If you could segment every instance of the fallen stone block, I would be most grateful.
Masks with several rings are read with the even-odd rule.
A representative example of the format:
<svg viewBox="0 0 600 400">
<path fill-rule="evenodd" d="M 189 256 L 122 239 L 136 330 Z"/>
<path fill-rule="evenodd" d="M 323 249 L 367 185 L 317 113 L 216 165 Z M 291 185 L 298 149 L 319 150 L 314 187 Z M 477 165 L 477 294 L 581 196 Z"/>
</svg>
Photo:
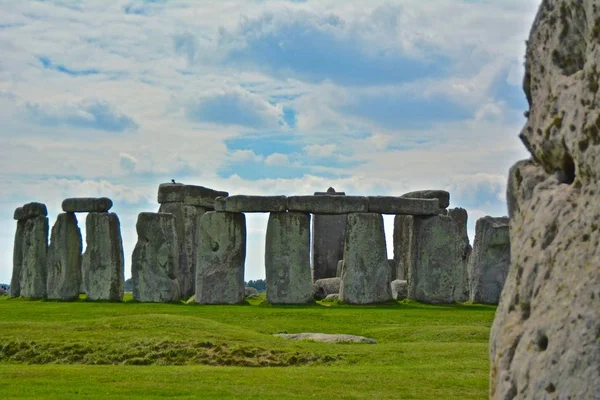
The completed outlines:
<svg viewBox="0 0 600 400">
<path fill-rule="evenodd" d="M 215 190 L 201 186 L 186 185 L 179 183 L 165 183 L 160 185 L 158 191 L 158 203 L 182 202 L 186 204 L 214 209 L 214 202 L 217 197 L 227 197 L 229 193 Z"/>
<path fill-rule="evenodd" d="M 369 196 L 368 199 L 369 207 L 368 211 L 372 213 L 389 214 L 422 215 L 435 215 L 439 214 L 439 202 L 435 199 L 419 199 L 390 196 Z"/>
<path fill-rule="evenodd" d="M 71 198 L 65 199 L 62 203 L 62 207 L 63 211 L 72 213 L 79 212 L 108 212 L 112 208 L 113 204 L 112 200 L 103 196 L 102 198 Z"/>
<path fill-rule="evenodd" d="M 238 212 L 285 212 L 287 208 L 287 196 L 261 196 L 233 195 L 235 196 L 219 197 L 215 200 L 215 211 Z"/>
<path fill-rule="evenodd" d="M 336 293 L 335 294 L 339 293 L 340 289 L 341 281 L 341 277 L 335 277 L 333 278 L 327 278 L 316 280 L 313 285 L 313 298 L 316 300 L 320 300 L 326 298 L 327 295 Z"/>
<path fill-rule="evenodd" d="M 376 344 L 376 342 L 374 339 L 368 338 L 361 336 L 342 334 L 335 334 L 313 333 L 298 333 L 296 334 L 276 334 L 274 335 L 285 339 L 300 340 L 305 340 L 321 342 L 332 343 L 353 343 Z"/>
<path fill-rule="evenodd" d="M 390 287 L 391 285 L 392 298 L 396 300 L 402 300 L 407 298 L 408 296 L 408 282 L 405 280 L 394 280 L 395 281 L 392 281 Z"/>
</svg>

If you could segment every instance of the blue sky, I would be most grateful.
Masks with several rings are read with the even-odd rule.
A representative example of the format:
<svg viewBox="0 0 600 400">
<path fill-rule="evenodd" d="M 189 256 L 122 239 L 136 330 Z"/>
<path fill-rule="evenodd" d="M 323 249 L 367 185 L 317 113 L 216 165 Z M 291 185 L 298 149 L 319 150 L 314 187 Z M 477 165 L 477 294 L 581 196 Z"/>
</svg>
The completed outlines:
<svg viewBox="0 0 600 400">
<path fill-rule="evenodd" d="M 353 195 L 398 195 L 412 190 L 438 188 L 451 191 L 451 206 L 467 208 L 471 240 L 476 219 L 485 215 L 506 215 L 504 188 L 509 166 L 528 155 L 518 139 L 527 105 L 521 87 L 525 43 L 539 0 L 396 0 L 378 1 L 339 0 L 117 1 L 0 1 L 0 224 L 0 282 L 10 282 L 14 230 L 13 209 L 28 201 L 41 201 L 48 205 L 52 225 L 64 198 L 76 196 L 111 196 L 121 220 L 126 257 L 126 276 L 130 277 L 130 256 L 136 241 L 135 224 L 139 212 L 157 210 L 156 195 L 158 184 L 172 179 L 240 194 L 309 194 L 332 187 Z M 250 215 L 248 219 L 247 279 L 264 278 L 263 261 L 267 215 Z M 392 219 L 386 218 L 387 235 L 391 238 Z"/>
</svg>

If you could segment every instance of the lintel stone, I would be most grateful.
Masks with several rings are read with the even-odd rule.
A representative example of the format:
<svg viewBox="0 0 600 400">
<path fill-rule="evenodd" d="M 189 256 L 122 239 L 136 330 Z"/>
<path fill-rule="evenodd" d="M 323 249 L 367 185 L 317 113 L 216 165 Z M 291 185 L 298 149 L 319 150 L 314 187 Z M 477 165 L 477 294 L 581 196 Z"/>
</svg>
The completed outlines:
<svg viewBox="0 0 600 400">
<path fill-rule="evenodd" d="M 266 196 L 244 195 L 233 195 L 235 196 L 221 197 L 216 198 L 214 207 L 215 211 L 236 212 L 285 212 L 287 208 L 287 196 Z"/>
<path fill-rule="evenodd" d="M 422 190 L 418 191 L 415 191 L 403 194 L 401 197 L 409 198 L 424 199 L 438 199 L 440 208 L 444 209 L 448 207 L 450 203 L 450 193 L 446 191 L 442 190 Z"/>
<path fill-rule="evenodd" d="M 361 196 L 322 195 L 311 196 L 292 196 L 288 197 L 287 207 L 289 211 L 296 211 L 307 212 L 317 214 L 336 214 L 359 213 L 368 212 L 368 198 Z"/>
<path fill-rule="evenodd" d="M 180 202 L 191 205 L 214 209 L 215 198 L 220 197 L 227 197 L 229 192 L 218 191 L 201 186 L 186 185 L 179 183 L 164 183 L 159 185 L 158 194 L 158 203 L 162 204 L 165 203 Z"/>
<path fill-rule="evenodd" d="M 72 213 L 79 212 L 108 212 L 112 208 L 113 204 L 112 200 L 103 196 L 102 198 L 71 198 L 65 199 L 62 203 L 62 207 L 63 211 Z"/>
<path fill-rule="evenodd" d="M 369 212 L 383 214 L 392 214 L 397 215 L 401 214 L 410 215 L 435 215 L 439 214 L 439 203 L 437 199 L 424 199 L 408 198 L 393 196 L 368 196 Z"/>
<path fill-rule="evenodd" d="M 41 216 L 46 218 L 47 214 L 47 208 L 44 204 L 37 202 L 32 202 L 24 205 L 15 209 L 14 216 L 14 220 L 24 220 Z"/>
</svg>

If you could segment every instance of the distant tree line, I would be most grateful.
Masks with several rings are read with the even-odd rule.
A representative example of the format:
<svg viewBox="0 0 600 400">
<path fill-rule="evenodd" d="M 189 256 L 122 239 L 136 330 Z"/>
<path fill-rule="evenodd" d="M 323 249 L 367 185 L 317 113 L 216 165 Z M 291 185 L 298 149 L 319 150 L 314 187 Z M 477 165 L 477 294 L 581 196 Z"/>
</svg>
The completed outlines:
<svg viewBox="0 0 600 400">
<path fill-rule="evenodd" d="M 250 287 L 254 287 L 258 292 L 262 292 L 266 290 L 266 281 L 262 279 L 257 279 L 259 280 L 251 280 L 245 283 L 246 286 Z"/>
</svg>

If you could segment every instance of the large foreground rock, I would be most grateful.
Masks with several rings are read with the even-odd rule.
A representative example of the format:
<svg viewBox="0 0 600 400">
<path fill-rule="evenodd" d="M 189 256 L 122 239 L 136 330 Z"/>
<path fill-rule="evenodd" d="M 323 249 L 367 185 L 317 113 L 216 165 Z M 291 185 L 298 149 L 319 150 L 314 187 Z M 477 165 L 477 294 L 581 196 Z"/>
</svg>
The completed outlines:
<svg viewBox="0 0 600 400">
<path fill-rule="evenodd" d="M 224 212 L 206 212 L 200 220 L 199 229 L 199 246 L 197 254 L 196 298 L 197 304 L 235 304 L 243 302 L 245 294 L 244 277 L 244 272 L 246 249 L 246 226 L 244 214 Z"/>
<path fill-rule="evenodd" d="M 134 300 L 142 302 L 174 302 L 180 299 L 179 285 L 177 279 L 177 273 L 179 261 L 179 246 L 177 238 L 175 218 L 173 214 L 165 213 L 151 213 L 145 212 L 139 214 L 136 226 L 138 240 L 132 254 L 132 272 L 133 294 Z"/>
<path fill-rule="evenodd" d="M 76 216 L 72 213 L 62 213 L 57 216 L 57 220 L 52 228 L 50 244 L 48 249 L 47 264 L 48 268 L 47 285 L 47 298 L 59 300 L 73 300 L 78 299 L 82 279 L 81 275 L 82 261 L 82 239 Z"/>
<path fill-rule="evenodd" d="M 71 198 L 65 199 L 62 203 L 62 207 L 63 211 L 72 213 L 79 212 L 108 212 L 112 208 L 113 204 L 112 200 L 103 196 L 102 198 Z"/>
<path fill-rule="evenodd" d="M 266 280 L 266 300 L 272 304 L 305 304 L 312 301 L 312 277 L 310 265 L 310 214 L 293 212 L 270 213 L 266 234 L 265 260 Z"/>
<path fill-rule="evenodd" d="M 22 253 L 22 264 L 20 278 L 20 296 L 26 298 L 44 298 L 46 294 L 47 266 L 47 254 L 49 225 L 48 218 L 43 216 L 40 216 L 27 219 L 24 227 Z"/>
<path fill-rule="evenodd" d="M 469 272 L 470 300 L 473 302 L 489 304 L 498 304 L 502 290 L 504 286 L 510 265 L 510 253 L 509 220 L 505 217 L 495 218 L 487 216 L 478 220 L 476 224 L 475 237 L 473 251 L 469 261 Z"/>
<path fill-rule="evenodd" d="M 89 213 L 86 219 L 86 249 L 82 261 L 82 276 L 88 300 L 121 301 L 124 293 L 124 259 L 119 219 L 115 213 Z"/>
<path fill-rule="evenodd" d="M 198 247 L 198 223 L 201 217 L 209 209 L 202 207 L 190 205 L 178 202 L 160 204 L 159 213 L 169 213 L 175 215 L 175 225 L 177 233 L 178 249 L 179 258 L 176 273 L 180 294 L 182 299 L 187 299 L 195 293 L 196 277 L 196 254 Z"/>
<path fill-rule="evenodd" d="M 286 339 L 297 340 L 305 340 L 321 342 L 332 343 L 353 343 L 376 344 L 376 341 L 373 339 L 361 336 L 344 334 L 336 334 L 314 333 L 298 333 L 294 334 L 277 334 L 273 335 Z"/>
<path fill-rule="evenodd" d="M 600 204 L 600 110 L 599 106 L 600 8 L 596 0 L 569 1 L 559 0 L 543 0 L 529 36 L 526 58 L 524 89 L 530 105 L 527 122 L 521 133 L 522 141 L 532 155 L 532 160 L 520 161 L 510 170 L 507 194 L 510 222 L 511 265 L 492 328 L 490 340 L 490 397 L 494 399 L 598 399 L 600 391 Z"/>
<path fill-rule="evenodd" d="M 392 273 L 390 264 L 388 260 L 382 215 L 370 213 L 354 213 L 348 215 L 346 237 L 344 251 L 344 263 L 342 271 L 340 293 L 340 300 L 350 304 L 366 304 L 381 303 L 391 300 L 391 294 L 390 285 Z"/>
</svg>

